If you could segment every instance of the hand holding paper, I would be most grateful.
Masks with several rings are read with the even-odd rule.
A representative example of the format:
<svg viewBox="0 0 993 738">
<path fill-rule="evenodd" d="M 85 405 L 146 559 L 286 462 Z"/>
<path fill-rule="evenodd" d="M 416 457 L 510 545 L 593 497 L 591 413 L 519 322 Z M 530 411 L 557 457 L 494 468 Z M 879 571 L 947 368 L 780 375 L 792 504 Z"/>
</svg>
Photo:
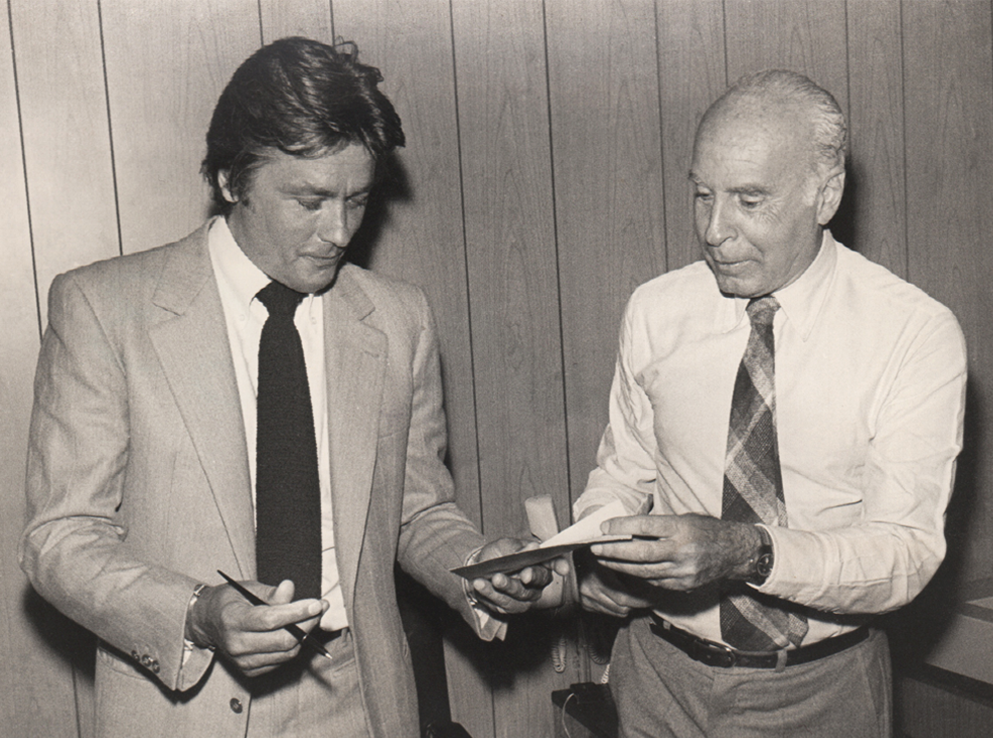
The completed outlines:
<svg viewBox="0 0 993 738">
<path fill-rule="evenodd" d="M 472 565 L 456 568 L 453 572 L 467 579 L 490 576 L 499 573 L 508 573 L 548 561 L 582 547 L 597 543 L 625 540 L 630 540 L 631 535 L 606 536 L 599 530 L 602 523 L 612 518 L 629 515 L 621 502 L 617 501 L 601 507 L 583 519 L 543 542 L 537 548 L 526 550 L 476 563 Z"/>
</svg>

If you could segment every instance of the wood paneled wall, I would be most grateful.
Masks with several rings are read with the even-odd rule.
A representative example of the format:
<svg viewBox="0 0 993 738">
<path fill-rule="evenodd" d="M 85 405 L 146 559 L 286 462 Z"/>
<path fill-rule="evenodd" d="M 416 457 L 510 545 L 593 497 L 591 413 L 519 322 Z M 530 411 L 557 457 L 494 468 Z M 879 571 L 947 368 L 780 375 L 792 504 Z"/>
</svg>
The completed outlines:
<svg viewBox="0 0 993 738">
<path fill-rule="evenodd" d="M 967 436 L 950 532 L 953 579 L 989 577 L 993 563 L 993 441 L 985 431 L 993 376 L 993 323 L 989 319 L 993 253 L 986 242 L 993 202 L 993 34 L 988 0 L 169 0 L 3 0 L 0 39 L 0 284 L 6 310 L 0 324 L 0 618 L 0 717 L 9 736 L 89 736 L 87 674 L 73 666 L 75 631 L 26 588 L 14 554 L 23 514 L 23 465 L 33 372 L 50 280 L 59 272 L 99 258 L 145 249 L 185 235 L 203 220 L 209 201 L 198 171 L 211 106 L 238 63 L 262 43 L 290 34 L 356 40 L 365 61 L 380 67 L 409 139 L 385 203 L 361 234 L 362 262 L 425 287 L 436 312 L 441 333 L 452 464 L 462 506 L 492 536 L 526 530 L 522 500 L 537 493 L 553 496 L 563 525 L 571 502 L 582 490 L 603 428 L 620 312 L 635 285 L 696 258 L 686 178 L 693 130 L 707 104 L 744 72 L 777 65 L 804 72 L 832 91 L 851 118 L 852 154 L 847 197 L 833 229 L 842 240 L 924 288 L 957 312 L 969 340 L 971 373 Z M 476 738 L 552 736 L 551 691 L 591 675 L 570 626 L 532 626 L 506 644 L 482 647 L 455 633 L 448 650 L 453 711 Z M 548 645 L 565 633 L 565 671 L 553 670 Z"/>
</svg>

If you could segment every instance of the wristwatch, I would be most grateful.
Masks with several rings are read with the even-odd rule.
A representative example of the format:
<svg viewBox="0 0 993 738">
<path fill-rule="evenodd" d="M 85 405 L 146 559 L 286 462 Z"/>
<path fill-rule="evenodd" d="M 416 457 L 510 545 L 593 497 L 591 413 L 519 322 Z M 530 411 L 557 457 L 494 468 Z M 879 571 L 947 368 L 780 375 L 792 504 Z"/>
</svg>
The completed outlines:
<svg viewBox="0 0 993 738">
<path fill-rule="evenodd" d="M 770 535 L 766 529 L 759 525 L 754 526 L 761 537 L 761 542 L 758 555 L 754 563 L 752 573 L 748 579 L 749 582 L 758 585 L 763 585 L 771 573 L 773 567 L 774 559 L 772 540 Z"/>
</svg>

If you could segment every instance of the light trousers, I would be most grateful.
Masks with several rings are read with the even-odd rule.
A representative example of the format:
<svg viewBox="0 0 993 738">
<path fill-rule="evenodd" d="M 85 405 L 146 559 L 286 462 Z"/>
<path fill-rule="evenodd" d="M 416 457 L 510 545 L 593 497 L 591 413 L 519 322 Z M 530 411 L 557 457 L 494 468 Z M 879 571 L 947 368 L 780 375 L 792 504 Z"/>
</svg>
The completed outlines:
<svg viewBox="0 0 993 738">
<path fill-rule="evenodd" d="M 326 646 L 332 660 L 305 650 L 295 661 L 252 681 L 252 699 L 248 724 L 248 738 L 318 738 L 372 738 L 361 696 L 357 663 L 355 659 L 352 633 L 347 631 Z"/>
<path fill-rule="evenodd" d="M 648 617 L 633 620 L 617 634 L 610 665 L 610 688 L 617 706 L 622 738 L 889 738 L 892 731 L 892 681 L 888 644 L 884 633 L 873 630 L 864 642 L 828 657 L 782 670 L 714 667 L 701 664 L 650 631 Z"/>
</svg>

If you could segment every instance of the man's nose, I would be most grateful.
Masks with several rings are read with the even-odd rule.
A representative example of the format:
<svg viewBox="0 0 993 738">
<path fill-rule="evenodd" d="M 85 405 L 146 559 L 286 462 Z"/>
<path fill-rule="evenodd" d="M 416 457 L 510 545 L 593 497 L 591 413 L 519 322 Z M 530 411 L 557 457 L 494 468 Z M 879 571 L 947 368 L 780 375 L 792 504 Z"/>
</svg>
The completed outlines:
<svg viewBox="0 0 993 738">
<path fill-rule="evenodd" d="M 346 247 L 350 237 L 347 208 L 343 202 L 329 202 L 322 208 L 318 231 L 318 235 L 324 242 L 333 244 L 340 248 Z"/>
<path fill-rule="evenodd" d="M 729 203 L 721 198 L 715 198 L 708 215 L 707 226 L 705 232 L 705 239 L 707 244 L 712 247 L 718 247 L 727 240 L 735 235 L 731 216 Z"/>
</svg>

